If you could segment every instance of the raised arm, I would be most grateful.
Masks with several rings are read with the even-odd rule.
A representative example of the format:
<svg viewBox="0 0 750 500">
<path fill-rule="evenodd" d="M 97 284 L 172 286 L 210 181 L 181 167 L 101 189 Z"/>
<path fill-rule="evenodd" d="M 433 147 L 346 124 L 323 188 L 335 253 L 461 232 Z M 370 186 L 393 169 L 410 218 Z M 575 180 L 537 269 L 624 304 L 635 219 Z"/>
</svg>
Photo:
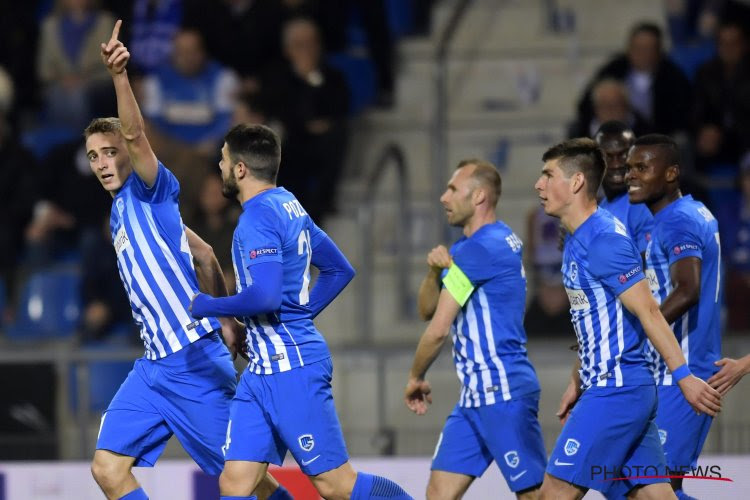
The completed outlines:
<svg viewBox="0 0 750 500">
<path fill-rule="evenodd" d="M 675 380 L 678 384 L 686 399 L 697 413 L 705 413 L 714 417 L 721 409 L 721 395 L 702 380 L 692 375 L 689 370 L 681 348 L 652 295 L 644 279 L 636 283 L 619 295 L 622 304 L 632 313 L 638 317 L 648 338 L 665 361 Z"/>
<path fill-rule="evenodd" d="M 118 38 L 122 21 L 118 20 L 115 24 L 110 41 L 101 44 L 101 57 L 112 78 L 116 93 L 118 113 L 121 123 L 121 132 L 125 140 L 134 170 L 147 186 L 152 187 L 156 181 L 158 170 L 158 163 L 155 155 L 145 135 L 143 118 L 131 87 L 126 69 L 130 56 L 128 50 Z"/>
</svg>

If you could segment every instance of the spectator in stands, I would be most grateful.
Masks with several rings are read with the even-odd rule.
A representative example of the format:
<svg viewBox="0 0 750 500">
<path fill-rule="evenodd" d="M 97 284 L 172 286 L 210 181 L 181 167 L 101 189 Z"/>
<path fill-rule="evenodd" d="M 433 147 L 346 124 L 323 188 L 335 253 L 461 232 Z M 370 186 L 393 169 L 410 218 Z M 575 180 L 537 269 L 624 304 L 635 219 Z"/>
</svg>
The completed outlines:
<svg viewBox="0 0 750 500">
<path fill-rule="evenodd" d="M 627 89 L 632 108 L 644 118 L 652 130 L 662 133 L 670 134 L 687 128 L 690 114 L 691 92 L 690 84 L 684 74 L 663 52 L 661 28 L 651 23 L 640 23 L 633 27 L 630 34 L 626 53 L 618 55 L 598 70 L 593 80 L 588 86 L 578 105 L 578 123 L 590 123 L 593 113 L 592 90 L 596 83 L 607 78 L 612 78 L 623 82 Z"/>
<path fill-rule="evenodd" d="M 14 105 L 14 86 L 8 73 L 0 66 L 0 218 L 0 280 L 8 292 L 11 300 L 7 301 L 8 306 L 12 305 L 20 254 L 23 243 L 23 230 L 30 220 L 36 195 L 37 166 L 32 155 L 21 146 L 7 119 L 7 115 Z M 0 323 L 4 323 L 3 319 L 12 308 L 8 307 L 8 311 L 0 311 Z"/>
<path fill-rule="evenodd" d="M 264 91 L 269 97 L 273 115 L 279 118 L 285 130 L 284 153 L 278 183 L 294 193 L 316 223 L 320 225 L 322 217 L 334 210 L 334 200 L 343 164 L 348 133 L 347 128 L 347 116 L 349 97 L 347 85 L 342 75 L 322 60 L 322 48 L 318 28 L 314 22 L 307 18 L 298 18 L 288 22 L 283 28 L 283 45 L 287 62 L 268 74 L 263 85 Z"/>
<path fill-rule="evenodd" d="M 101 67 L 99 42 L 107 38 L 115 21 L 110 14 L 95 7 L 93 0 L 57 0 L 55 11 L 44 19 L 41 29 L 37 66 L 37 75 L 43 87 L 48 115 L 48 122 L 77 130 L 81 129 L 93 115 L 102 113 L 106 115 L 111 114 L 113 98 L 106 71 Z"/>
<path fill-rule="evenodd" d="M 213 249 L 223 271 L 228 290 L 232 292 L 234 288 L 234 272 L 232 266 L 232 244 L 234 231 L 239 213 L 239 208 L 222 194 L 222 181 L 218 171 L 205 175 L 196 205 L 190 218 L 189 226 L 203 238 Z"/>
<path fill-rule="evenodd" d="M 543 207 L 539 206 L 531 210 L 527 217 L 527 230 L 524 253 L 527 267 L 531 272 L 534 293 L 525 314 L 524 327 L 528 335 L 558 335 L 569 334 L 571 328 L 568 297 L 562 284 L 561 266 L 562 262 L 562 253 L 560 249 L 560 232 L 558 220 L 545 214 Z"/>
<path fill-rule="evenodd" d="M 732 330 L 750 330 L 750 310 L 747 305 L 750 301 L 750 152 L 743 157 L 740 164 L 739 185 L 740 189 L 739 196 L 730 200 L 718 207 L 716 214 L 721 234 L 722 255 L 726 266 L 725 274 L 726 278 L 725 296 L 728 310 L 728 328 Z"/>
<path fill-rule="evenodd" d="M 699 69 L 696 82 L 694 114 L 695 118 L 695 144 L 698 168 L 705 171 L 710 169 L 712 165 L 727 164 L 737 165 L 742 152 L 750 148 L 750 66 L 746 36 L 742 27 L 734 22 L 728 22 L 721 25 L 717 34 L 717 56 Z"/>
<path fill-rule="evenodd" d="M 229 127 L 238 84 L 235 72 L 209 59 L 205 50 L 201 34 L 195 30 L 189 29 L 179 31 L 175 37 L 171 64 L 164 65 L 144 80 L 144 98 L 143 111 L 145 116 L 160 134 L 183 147 L 197 144 L 199 149 L 213 152 Z"/>
<path fill-rule="evenodd" d="M 243 88 L 252 91 L 258 89 L 260 78 L 265 70 L 281 59 L 280 35 L 283 18 L 283 9 L 280 0 L 223 0 L 210 2 L 210 7 L 205 0 L 185 0 L 185 9 L 184 26 L 198 29 L 205 38 L 207 48 L 212 57 L 233 70 L 240 76 Z"/>
<path fill-rule="evenodd" d="M 639 112 L 633 109 L 630 103 L 627 87 L 621 82 L 612 78 L 606 78 L 596 83 L 591 92 L 593 108 L 593 115 L 589 122 L 577 122 L 572 125 L 569 131 L 569 137 L 593 137 L 596 132 L 602 124 L 611 121 L 616 121 L 624 123 L 638 135 L 645 134 L 651 131 L 648 124 L 642 117 Z"/>
<path fill-rule="evenodd" d="M 174 38 L 180 28 L 183 17 L 183 0 L 136 0 L 132 7 L 132 20 L 128 25 L 131 31 L 129 44 L 131 55 L 131 63 L 137 71 L 147 74 L 153 73 L 168 63 L 172 52 Z"/>
<path fill-rule="evenodd" d="M 116 254 L 113 252 L 109 224 L 109 214 L 104 218 L 100 220 L 99 229 L 85 249 L 83 257 L 85 264 L 82 268 L 82 298 L 83 312 L 81 316 L 80 333 L 82 341 L 94 341 L 103 340 L 112 333 L 114 328 L 121 327 L 132 333 L 133 328 L 131 308 L 127 296 L 123 291 L 120 281 Z M 128 341 L 135 341 L 139 338 L 134 335 L 127 335 Z M 101 211 L 91 211 L 101 216 Z"/>
<path fill-rule="evenodd" d="M 7 0 L 2 3 L 2 11 L 5 15 L 0 15 L 0 64 L 10 76 L 15 85 L 15 96 L 12 108 L 5 112 L 6 118 L 10 125 L 17 130 L 19 111 L 32 108 L 36 104 L 37 86 L 36 79 L 29 76 L 35 74 L 35 65 L 38 42 L 38 7 L 37 2 L 12 2 Z M 12 9 L 12 15 L 5 14 L 6 10 Z"/>
</svg>

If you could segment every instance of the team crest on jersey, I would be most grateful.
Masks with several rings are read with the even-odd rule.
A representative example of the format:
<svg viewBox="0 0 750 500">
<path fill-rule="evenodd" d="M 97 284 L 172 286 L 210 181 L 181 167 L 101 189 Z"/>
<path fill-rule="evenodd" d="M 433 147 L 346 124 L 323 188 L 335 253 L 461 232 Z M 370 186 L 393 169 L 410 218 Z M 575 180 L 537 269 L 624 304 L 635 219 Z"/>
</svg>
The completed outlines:
<svg viewBox="0 0 750 500">
<path fill-rule="evenodd" d="M 666 430 L 660 429 L 659 428 L 658 432 L 661 445 L 663 445 L 666 443 L 668 434 Z"/>
<path fill-rule="evenodd" d="M 315 443 L 312 434 L 303 434 L 298 437 L 298 441 L 300 446 L 303 450 L 308 452 L 313 449 Z"/>
<path fill-rule="evenodd" d="M 517 468 L 520 462 L 520 458 L 516 450 L 512 450 L 504 454 L 504 458 L 508 466 L 512 468 Z"/>
<path fill-rule="evenodd" d="M 120 199 L 117 199 L 116 204 L 117 211 L 120 216 L 121 217 L 122 217 L 124 210 L 124 201 L 121 197 Z"/>
<path fill-rule="evenodd" d="M 564 451 L 567 456 L 575 455 L 579 451 L 580 443 L 576 440 L 570 437 L 566 442 L 564 447 Z"/>
<path fill-rule="evenodd" d="M 578 267 L 576 263 L 577 262 L 571 262 L 569 269 L 568 274 L 569 279 L 573 282 L 577 282 L 578 276 Z"/>
</svg>

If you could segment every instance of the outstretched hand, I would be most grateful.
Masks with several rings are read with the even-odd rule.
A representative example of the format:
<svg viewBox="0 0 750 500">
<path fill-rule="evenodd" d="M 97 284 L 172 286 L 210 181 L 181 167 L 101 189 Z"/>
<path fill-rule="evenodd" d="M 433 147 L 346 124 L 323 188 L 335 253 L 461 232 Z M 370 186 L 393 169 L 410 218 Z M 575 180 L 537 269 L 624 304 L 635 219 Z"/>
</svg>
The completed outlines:
<svg viewBox="0 0 750 500">
<path fill-rule="evenodd" d="M 738 360 L 728 358 L 724 358 L 714 363 L 717 366 L 721 366 L 721 370 L 708 379 L 708 384 L 719 392 L 723 396 L 736 384 L 740 381 L 742 377 L 750 371 L 750 357 L 747 356 Z"/>
<path fill-rule="evenodd" d="M 112 76 L 120 74 L 124 72 L 130 57 L 130 53 L 121 41 L 118 40 L 120 29 L 122 24 L 122 20 L 117 20 L 113 29 L 110 40 L 106 44 L 101 42 L 101 53 L 102 61 L 105 65 Z"/>
</svg>

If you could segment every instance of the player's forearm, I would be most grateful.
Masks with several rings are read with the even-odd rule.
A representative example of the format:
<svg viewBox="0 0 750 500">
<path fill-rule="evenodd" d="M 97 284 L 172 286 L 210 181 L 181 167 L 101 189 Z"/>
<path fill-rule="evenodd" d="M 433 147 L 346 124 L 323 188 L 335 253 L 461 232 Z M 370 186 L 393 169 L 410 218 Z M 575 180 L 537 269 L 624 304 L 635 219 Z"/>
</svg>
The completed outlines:
<svg viewBox="0 0 750 500">
<path fill-rule="evenodd" d="M 410 372 L 410 377 L 420 380 L 424 378 L 429 368 L 439 354 L 442 347 L 447 336 L 447 332 L 439 332 L 434 329 L 428 328 L 422 336 L 419 342 Z"/>
<path fill-rule="evenodd" d="M 671 372 L 687 362 L 674 335 L 667 322 L 654 301 L 649 307 L 642 312 L 638 317 L 642 325 L 647 336 L 666 363 Z"/>
<path fill-rule="evenodd" d="M 660 309 L 664 318 L 668 324 L 673 323 L 686 313 L 692 307 L 698 303 L 699 295 L 699 291 L 690 290 L 685 286 L 676 286 L 661 304 Z"/>
<path fill-rule="evenodd" d="M 209 295 L 216 297 L 225 297 L 228 293 L 222 270 L 215 255 L 212 250 L 209 254 L 201 255 L 203 256 L 194 255 L 194 263 L 200 291 Z"/>
<path fill-rule="evenodd" d="M 580 375 L 581 363 L 580 358 L 576 358 L 571 373 L 571 382 L 575 387 L 580 388 L 581 384 Z"/>
<path fill-rule="evenodd" d="M 314 318 L 329 305 L 355 276 L 355 271 L 347 259 L 330 238 L 326 237 L 313 250 L 312 264 L 319 269 L 320 273 L 314 287 L 310 291 L 308 306 Z"/>
<path fill-rule="evenodd" d="M 121 122 L 121 132 L 126 141 L 132 142 L 141 137 L 144 132 L 144 122 L 138 105 L 136 100 L 126 71 L 112 76 L 117 99 L 118 116 Z"/>
<path fill-rule="evenodd" d="M 433 316 L 437 307 L 440 291 L 439 273 L 431 267 L 421 284 L 418 293 L 418 312 L 420 317 L 425 321 L 429 321 Z"/>
</svg>

